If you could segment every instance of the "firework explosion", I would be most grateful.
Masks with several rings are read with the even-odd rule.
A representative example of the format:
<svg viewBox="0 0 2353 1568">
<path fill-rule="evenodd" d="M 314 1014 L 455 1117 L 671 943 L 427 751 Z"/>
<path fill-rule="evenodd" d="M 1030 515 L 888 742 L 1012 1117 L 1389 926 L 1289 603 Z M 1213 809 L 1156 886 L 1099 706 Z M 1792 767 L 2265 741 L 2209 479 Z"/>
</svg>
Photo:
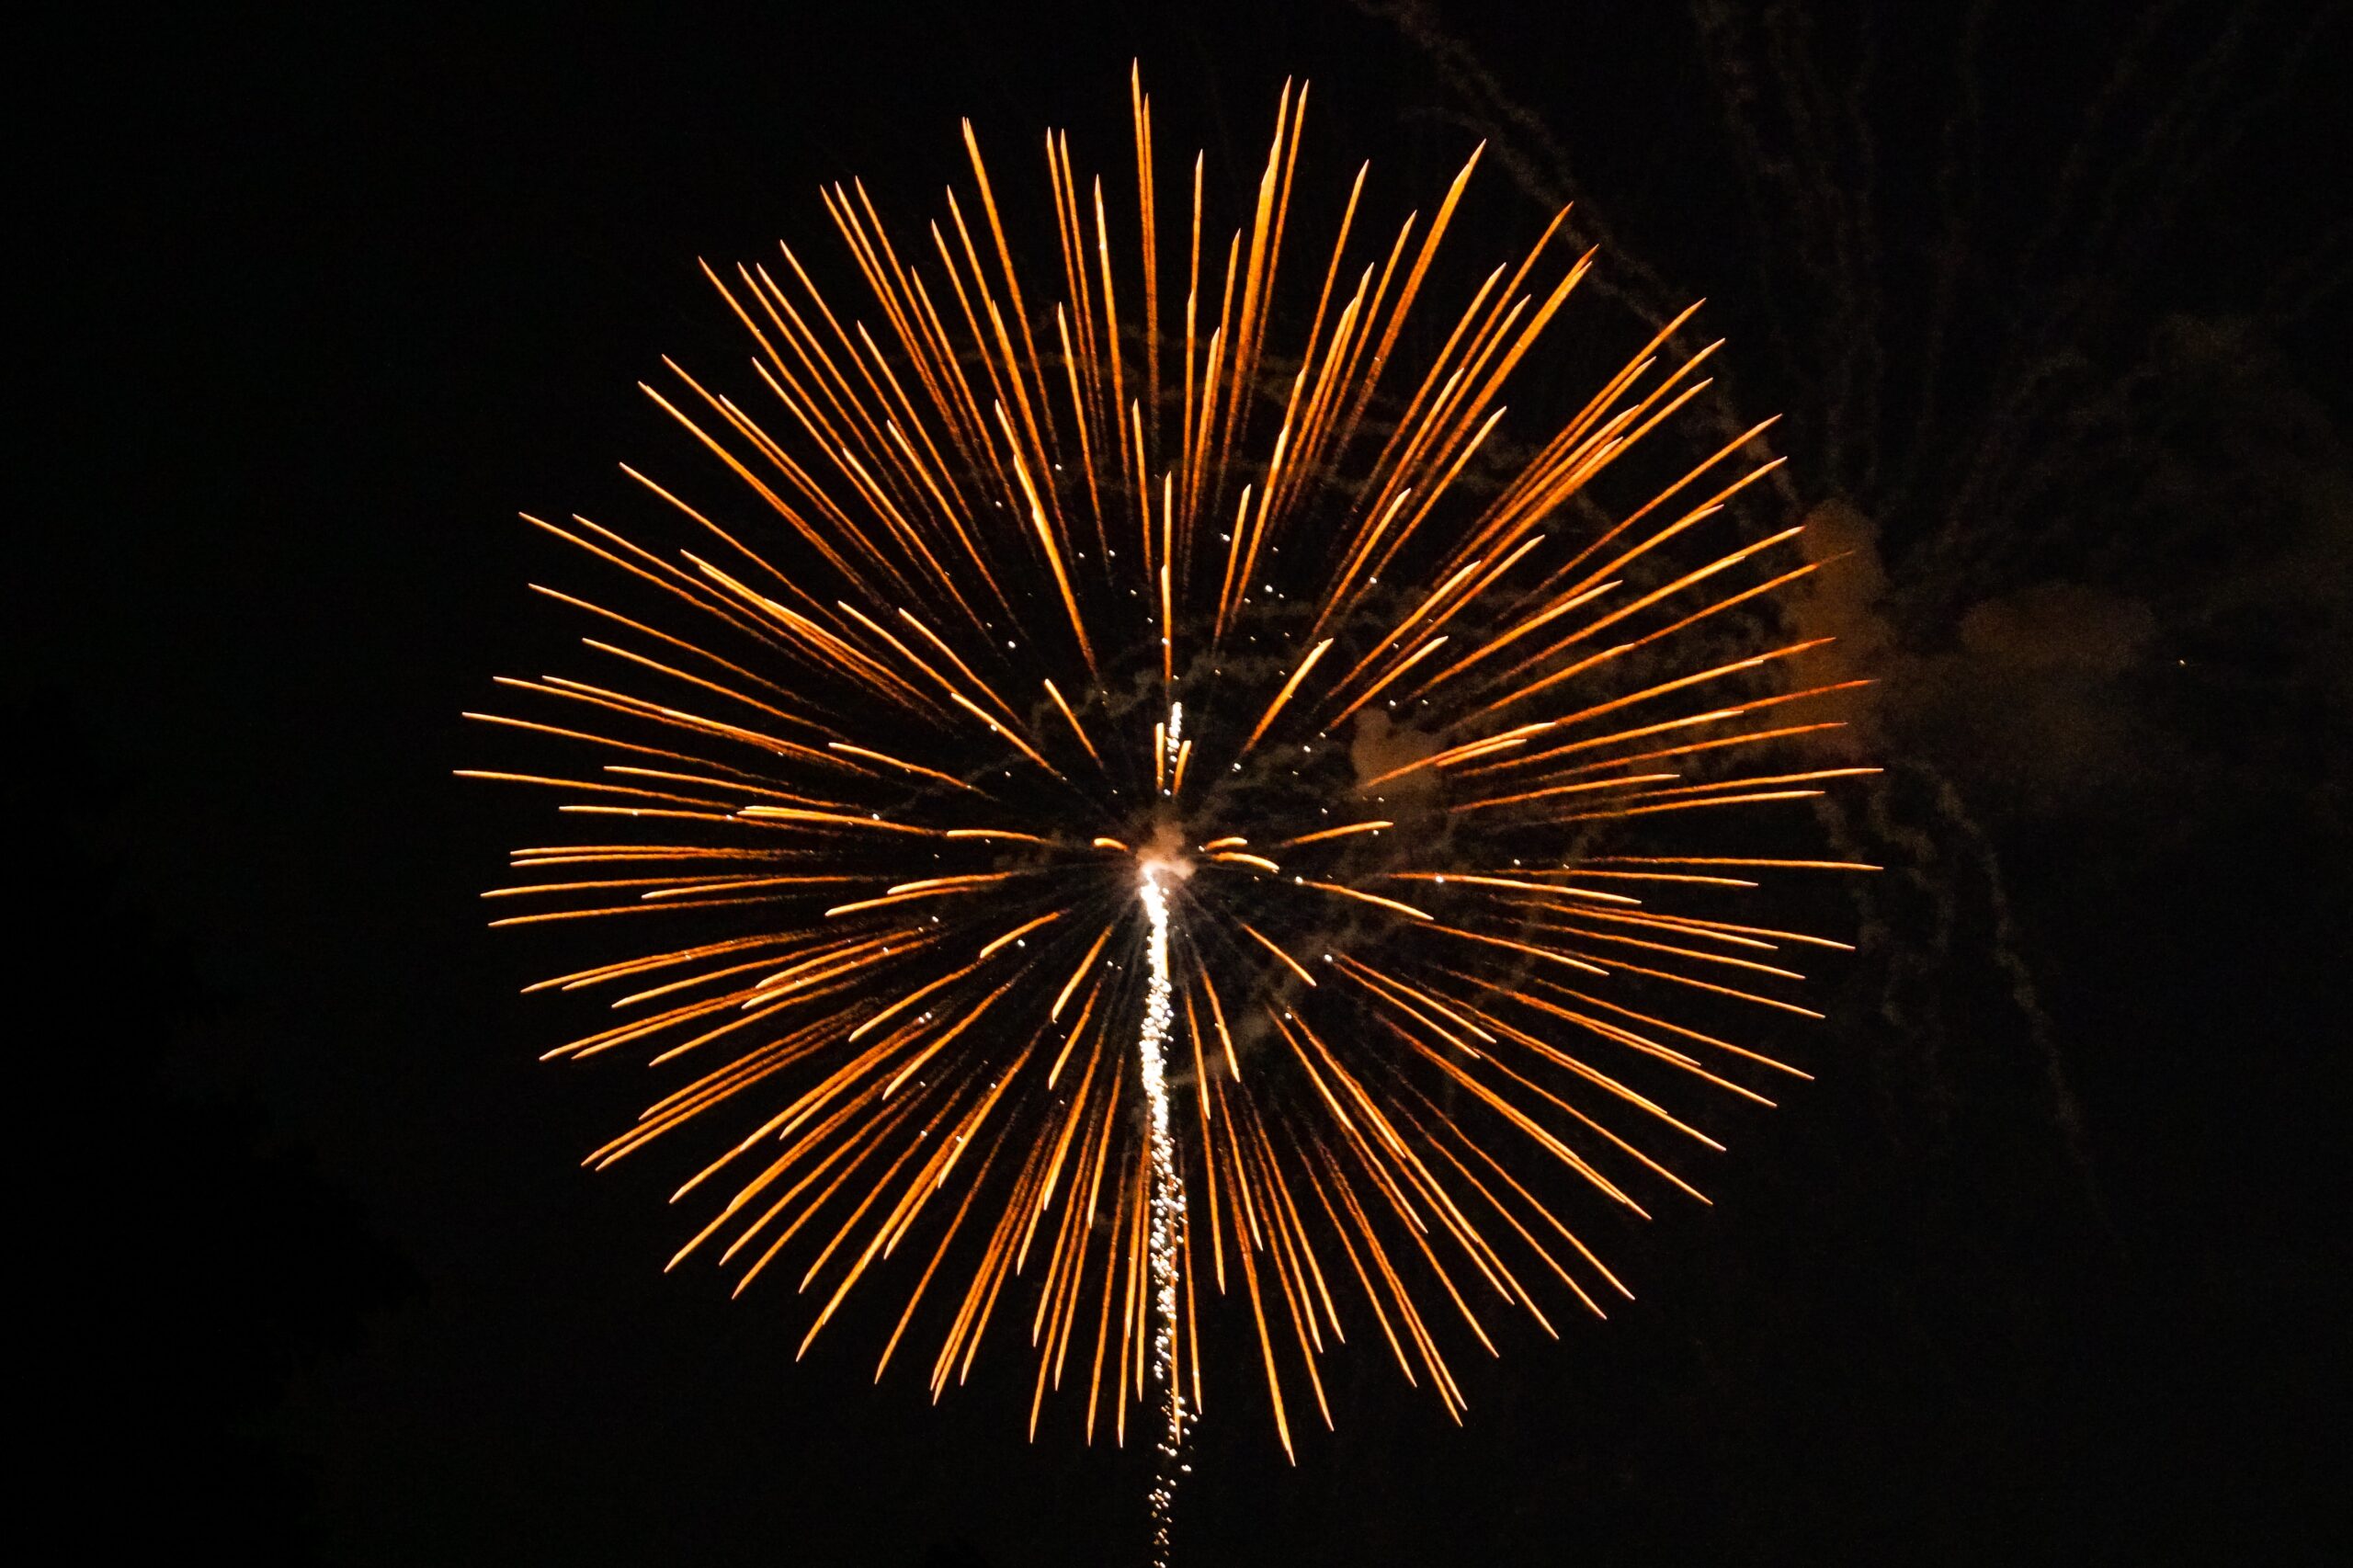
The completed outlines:
<svg viewBox="0 0 2353 1568">
<path fill-rule="evenodd" d="M 1429 214 L 1358 247 L 1359 170 L 1326 255 L 1282 271 L 1306 93 L 1285 90 L 1249 221 L 1218 244 L 1193 161 L 1188 204 L 1165 222 L 1148 97 L 1134 92 L 1133 209 L 1076 174 L 1066 137 L 1045 139 L 1060 272 L 1017 251 L 969 124 L 971 184 L 926 231 L 892 232 L 858 183 L 824 193 L 875 323 L 828 301 L 798 255 L 708 278 L 753 340 L 761 403 L 746 407 L 679 369 L 650 396 L 730 472 L 731 498 L 707 507 L 629 471 L 697 540 L 664 556 L 586 519 L 541 526 L 609 569 L 599 599 L 540 590 L 602 623 L 588 643 L 627 678 L 503 680 L 540 713 L 472 717 L 588 748 L 585 771 L 475 773 L 554 789 L 585 840 L 518 851 L 513 897 L 557 902 L 497 922 L 676 931 L 532 988 L 616 992 L 620 1020 L 549 1054 L 633 1052 L 684 1076 L 591 1163 L 695 1133 L 710 1143 L 677 1195 L 724 1195 L 672 1262 L 710 1253 L 745 1286 L 773 1268 L 815 1303 L 803 1349 L 862 1281 L 895 1276 L 876 1375 L 921 1341 L 934 1397 L 968 1375 L 990 1326 L 1010 1321 L 1033 1351 L 1032 1434 L 1048 1388 L 1083 1384 L 1086 1436 L 1158 1398 L 1157 1551 L 1203 1383 L 1200 1316 L 1214 1296 L 1243 1301 L 1283 1449 L 1302 1394 L 1330 1422 L 1320 1363 L 1355 1326 L 1458 1414 L 1449 1340 L 1493 1350 L 1492 1312 L 1591 1310 L 1625 1290 L 1572 1223 L 1578 1195 L 1641 1215 L 1643 1186 L 1699 1195 L 1644 1142 L 1721 1146 L 1665 1102 L 1683 1088 L 1769 1104 L 1749 1083 L 1796 1070 L 1697 1027 L 1740 1010 L 1798 1016 L 1785 949 L 1843 944 L 1728 916 L 1767 872 L 1867 867 L 1757 854 L 1725 829 L 1870 768 L 1805 767 L 1806 701 L 1859 682 L 1805 683 L 1806 642 L 1771 641 L 1762 597 L 1806 575 L 1787 529 L 1665 566 L 1760 475 L 1758 426 L 1606 510 L 1595 485 L 1703 390 L 1706 352 L 1667 365 L 1662 330 L 1549 436 L 1512 447 L 1500 394 L 1591 264 L 1553 255 L 1563 221 L 1447 308 L 1434 267 L 1478 155 Z"/>
</svg>

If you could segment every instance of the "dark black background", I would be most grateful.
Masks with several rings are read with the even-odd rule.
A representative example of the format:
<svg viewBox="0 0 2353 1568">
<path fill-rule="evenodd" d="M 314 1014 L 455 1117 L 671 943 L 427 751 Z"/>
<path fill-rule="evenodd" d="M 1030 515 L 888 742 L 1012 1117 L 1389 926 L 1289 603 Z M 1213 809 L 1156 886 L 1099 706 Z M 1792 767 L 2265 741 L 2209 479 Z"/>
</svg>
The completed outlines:
<svg viewBox="0 0 2353 1568">
<path fill-rule="evenodd" d="M 1831 182 L 1882 228 L 1887 297 L 1870 311 L 1812 285 L 1804 208 L 1753 200 L 1694 23 L 1679 7 L 905 7 L 882 5 L 521 24 L 324 7 L 272 22 L 91 15 L 29 41 L 17 64 L 47 98 L 17 217 L 33 336 L 10 533 L 24 652 L 8 669 L 23 915 L 48 936 L 10 1000 L 28 1239 L 18 1277 L 44 1327 L 17 1345 L 35 1400 L 14 1425 L 44 1462 L 31 1511 L 67 1517 L 97 1555 L 391 1562 L 1099 1563 L 1140 1559 L 1140 1459 L 1022 1435 L 1014 1375 L 928 1406 L 914 1378 L 871 1391 L 861 1351 L 792 1360 L 787 1299 L 726 1303 L 718 1276 L 657 1272 L 678 1235 L 654 1173 L 586 1176 L 574 1163 L 640 1096 L 631 1072 L 538 1066 L 557 1023 L 517 994 L 535 955 L 482 932 L 476 903 L 530 814 L 448 778 L 479 757 L 457 718 L 500 672 L 535 673 L 566 640 L 522 590 L 552 559 L 511 517 L 612 504 L 612 462 L 684 456 L 631 386 L 665 354 L 722 364 L 739 354 L 691 262 L 762 256 L 779 233 L 822 244 L 816 183 L 859 172 L 885 207 L 926 214 L 961 166 L 955 117 L 970 113 L 1010 170 L 1048 121 L 1118 168 L 1129 60 L 1142 57 L 1170 153 L 1206 147 L 1213 186 L 1249 179 L 1286 74 L 1316 82 L 1307 175 L 1337 183 L 1367 154 L 1392 193 L 1435 191 L 1482 132 L 1530 162 L 1483 186 L 1494 233 L 1524 233 L 1552 142 L 1620 245 L 1677 292 L 1715 296 L 1745 407 L 1788 408 L 1802 493 L 1877 511 L 1893 761 L 1878 824 L 1911 880 L 1883 903 L 1811 1060 L 1822 1081 L 1742 1137 L 1705 1212 L 1664 1220 L 1623 1259 L 1641 1304 L 1474 1371 L 1460 1431 L 1358 1347 L 1338 1361 L 1338 1433 L 1310 1435 L 1291 1469 L 1239 1392 L 1212 1405 L 1180 1517 L 1188 1562 L 2311 1560 L 2343 1543 L 2342 1319 L 2323 1281 L 2340 1259 L 2347 700 L 2343 165 L 2322 153 L 2347 29 L 2300 6 L 2133 6 L 1771 8 L 1813 19 Z M 1882 332 L 1902 371 L 1944 260 L 1962 299 L 1929 381 L 1860 426 L 1930 476 L 1906 496 L 1833 455 L 1818 346 Z M 2056 301 L 2041 335 L 2089 390 L 2059 416 L 1986 435 L 2034 307 Z M 1966 631 L 2087 593 L 2142 629 L 2088 654 Z M 1934 501 L 1983 449 L 2052 474 L 1941 528 Z M 1979 150 L 1956 230 L 1932 176 L 1964 100 Z M 1873 86 L 1850 105 L 1834 89 L 1868 59 Z"/>
</svg>

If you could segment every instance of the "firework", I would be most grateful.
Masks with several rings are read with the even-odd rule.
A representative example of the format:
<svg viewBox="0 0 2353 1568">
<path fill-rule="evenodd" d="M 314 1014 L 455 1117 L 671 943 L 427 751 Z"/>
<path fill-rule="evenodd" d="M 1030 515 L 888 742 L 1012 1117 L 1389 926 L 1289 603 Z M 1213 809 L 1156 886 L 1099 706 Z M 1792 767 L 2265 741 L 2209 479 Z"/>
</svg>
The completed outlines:
<svg viewBox="0 0 2353 1568">
<path fill-rule="evenodd" d="M 861 1286 L 880 1301 L 876 1376 L 920 1344 L 933 1396 L 966 1378 L 989 1334 L 1027 1342 L 1033 1435 L 1049 1388 L 1078 1392 L 1087 1437 L 1158 1394 L 1165 1503 L 1204 1384 L 1201 1318 L 1233 1300 L 1285 1451 L 1302 1397 L 1329 1423 L 1322 1365 L 1353 1329 L 1457 1415 L 1461 1346 L 1494 1350 L 1496 1314 L 1601 1311 L 1624 1288 L 1586 1240 L 1594 1203 L 1642 1215 L 1644 1188 L 1696 1194 L 1665 1146 L 1721 1147 L 1671 1102 L 1679 1091 L 1765 1102 L 1754 1085 L 1796 1070 L 1714 1033 L 1732 1012 L 1798 1016 L 1789 949 L 1842 944 L 1761 923 L 1738 902 L 1770 872 L 1841 869 L 1723 832 L 1870 768 L 1806 767 L 1808 643 L 1771 639 L 1761 597 L 1804 575 L 1785 530 L 1736 542 L 1729 503 L 1764 472 L 1756 427 L 1614 502 L 1598 499 L 1709 382 L 1662 330 L 1557 426 L 1508 433 L 1501 396 L 1593 261 L 1554 255 L 1560 227 L 1459 295 L 1441 259 L 1476 153 L 1429 212 L 1368 239 L 1363 171 L 1303 265 L 1291 201 L 1307 91 L 1285 89 L 1254 205 L 1222 237 L 1204 210 L 1202 162 L 1163 188 L 1148 98 L 1132 87 L 1133 166 L 1086 182 L 1062 135 L 1043 146 L 1059 250 L 1023 250 L 968 123 L 969 182 L 927 227 L 893 227 L 856 182 L 823 193 L 860 302 L 824 292 L 798 252 L 708 279 L 752 340 L 754 395 L 742 403 L 676 367 L 647 394 L 713 460 L 711 498 L 631 476 L 692 539 L 661 553 L 587 519 L 537 524 L 595 559 L 609 586 L 592 597 L 540 590 L 600 624 L 587 642 L 614 675 L 502 681 L 530 710 L 473 718 L 564 742 L 571 769 L 480 773 L 553 790 L 581 839 L 517 851 L 513 926 L 587 923 L 623 942 L 618 955 L 531 988 L 613 994 L 617 1020 L 549 1054 L 644 1056 L 676 1078 L 592 1164 L 700 1139 L 678 1197 L 716 1206 L 676 1254 L 782 1280 L 810 1301 L 803 1349 Z"/>
</svg>

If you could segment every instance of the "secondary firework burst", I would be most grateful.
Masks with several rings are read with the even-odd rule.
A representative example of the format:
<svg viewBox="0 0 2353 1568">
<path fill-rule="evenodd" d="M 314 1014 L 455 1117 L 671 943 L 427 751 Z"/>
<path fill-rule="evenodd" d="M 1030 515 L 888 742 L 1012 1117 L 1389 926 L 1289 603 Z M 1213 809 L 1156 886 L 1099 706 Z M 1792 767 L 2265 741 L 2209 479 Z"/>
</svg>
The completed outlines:
<svg viewBox="0 0 2353 1568">
<path fill-rule="evenodd" d="M 676 1076 L 594 1165 L 661 1145 L 697 1151 L 676 1197 L 708 1206 L 676 1254 L 801 1293 L 806 1346 L 860 1292 L 874 1299 L 876 1374 L 915 1356 L 936 1398 L 995 1339 L 1026 1346 L 1032 1434 L 1051 1388 L 1073 1391 L 1089 1439 L 1157 1397 L 1168 1465 L 1206 1392 L 1202 1319 L 1229 1301 L 1285 1451 L 1302 1407 L 1329 1422 L 1324 1368 L 1349 1335 L 1459 1414 L 1458 1357 L 1495 1349 L 1499 1314 L 1600 1312 L 1625 1289 L 1587 1241 L 1601 1210 L 1696 1191 L 1677 1167 L 1714 1148 L 1698 1097 L 1754 1101 L 1784 1067 L 1718 1020 L 1793 1016 L 1791 950 L 1841 946 L 1745 909 L 1768 878 L 1848 867 L 1785 849 L 1773 815 L 1866 768 L 1807 766 L 1807 643 L 1774 640 L 1766 596 L 1806 574 L 1782 532 L 1741 528 L 1733 501 L 1765 471 L 1756 431 L 1658 468 L 1663 426 L 1704 390 L 1707 352 L 1670 354 L 1680 316 L 1544 427 L 1508 429 L 1502 396 L 1589 271 L 1553 222 L 1529 249 L 1457 290 L 1443 257 L 1477 154 L 1427 212 L 1374 233 L 1361 170 L 1314 241 L 1292 199 L 1308 93 L 1285 90 L 1255 199 L 1229 231 L 1206 210 L 1202 161 L 1165 168 L 1140 87 L 1117 172 L 1086 179 L 1063 135 L 1043 142 L 1054 245 L 1021 233 L 968 124 L 968 178 L 927 225 L 891 222 L 857 182 L 822 193 L 851 282 L 829 291 L 799 251 L 707 277 L 753 353 L 739 395 L 674 365 L 647 394 L 707 459 L 700 490 L 631 474 L 683 548 L 655 549 L 587 518 L 537 524 L 581 551 L 604 585 L 543 593 L 590 620 L 603 675 L 503 680 L 510 709 L 474 716 L 569 760 L 480 773 L 550 790 L 578 835 L 517 852 L 511 925 L 608 937 L 599 960 L 532 987 L 611 994 L 616 1019 L 549 1054 L 643 1057 Z"/>
</svg>

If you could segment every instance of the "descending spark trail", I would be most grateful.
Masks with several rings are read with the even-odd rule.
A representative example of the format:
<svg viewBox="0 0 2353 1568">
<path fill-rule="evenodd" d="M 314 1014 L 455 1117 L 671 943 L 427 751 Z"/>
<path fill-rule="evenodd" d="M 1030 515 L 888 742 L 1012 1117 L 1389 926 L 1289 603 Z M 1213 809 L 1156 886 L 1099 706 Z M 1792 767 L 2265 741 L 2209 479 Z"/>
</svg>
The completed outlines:
<svg viewBox="0 0 2353 1568">
<path fill-rule="evenodd" d="M 1167 1562 L 1173 1510 L 1188 1415 L 1176 1365 L 1180 1288 L 1180 1244 L 1187 1220 L 1187 1201 L 1171 1133 L 1165 1054 L 1175 1018 L 1169 947 L 1170 921 L 1167 892 L 1161 881 L 1171 869 L 1156 858 L 1144 860 L 1139 891 L 1149 926 L 1149 982 L 1138 1046 L 1148 1108 L 1151 1189 L 1148 1246 L 1155 1311 L 1150 1370 L 1163 1390 L 1165 1424 L 1157 1446 L 1159 1467 L 1151 1494 L 1155 1568 Z M 1182 704 L 1171 704 L 1165 739 L 1172 752 L 1180 741 Z"/>
</svg>

